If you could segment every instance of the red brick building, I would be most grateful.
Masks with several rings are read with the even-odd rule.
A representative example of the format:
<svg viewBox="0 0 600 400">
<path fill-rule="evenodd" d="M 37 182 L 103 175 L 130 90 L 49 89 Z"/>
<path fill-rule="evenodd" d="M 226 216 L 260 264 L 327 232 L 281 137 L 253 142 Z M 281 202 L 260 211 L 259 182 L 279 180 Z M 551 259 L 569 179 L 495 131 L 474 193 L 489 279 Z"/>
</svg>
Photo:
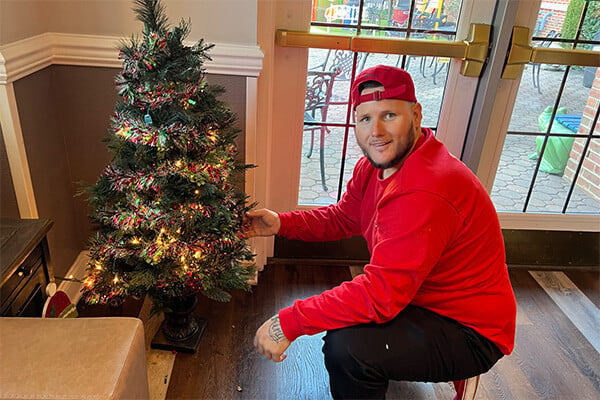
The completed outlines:
<svg viewBox="0 0 600 400">
<path fill-rule="evenodd" d="M 544 37 L 552 30 L 559 32 L 561 31 L 562 25 L 569 2 L 569 0 L 542 0 L 538 15 L 538 24 L 534 32 L 534 36 Z"/>
<path fill-rule="evenodd" d="M 600 200 L 600 140 L 596 139 L 592 139 L 589 144 L 585 156 L 577 181 L 577 187 L 589 194 L 597 200 Z M 597 68 L 594 81 L 590 90 L 586 105 L 583 112 L 581 123 L 578 129 L 578 134 L 589 134 L 596 110 L 598 109 L 600 101 L 600 68 Z M 564 178 L 572 182 L 588 138 L 577 138 L 574 142 L 567 165 L 564 172 Z M 596 133 L 600 128 L 600 121 L 597 121 L 595 128 Z"/>
</svg>

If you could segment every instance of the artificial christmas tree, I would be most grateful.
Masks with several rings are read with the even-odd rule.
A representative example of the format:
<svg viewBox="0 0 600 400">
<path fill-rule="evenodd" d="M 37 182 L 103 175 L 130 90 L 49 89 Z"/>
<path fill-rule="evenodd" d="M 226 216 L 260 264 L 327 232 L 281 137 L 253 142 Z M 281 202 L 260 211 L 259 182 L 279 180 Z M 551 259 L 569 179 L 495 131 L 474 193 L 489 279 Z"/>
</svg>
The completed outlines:
<svg viewBox="0 0 600 400">
<path fill-rule="evenodd" d="M 226 104 L 218 99 L 221 88 L 207 84 L 203 64 L 209 57 L 206 52 L 212 47 L 201 40 L 193 46 L 186 46 L 183 42 L 189 32 L 189 22 L 181 21 L 177 27 L 169 28 L 163 5 L 157 0 L 135 0 L 135 14 L 145 24 L 142 36 L 132 38 L 120 46 L 120 57 L 123 61 L 123 69 L 116 79 L 120 100 L 116 105 L 107 142 L 113 158 L 96 183 L 87 189 L 93 218 L 99 225 L 98 231 L 91 240 L 89 264 L 83 290 L 83 298 L 90 303 L 118 302 L 128 296 L 151 296 L 156 311 L 173 311 L 177 302 L 193 309 L 197 293 L 222 302 L 230 299 L 229 289 L 248 288 L 249 262 L 253 256 L 243 236 L 243 216 L 250 207 L 246 203 L 247 195 L 233 182 L 236 175 L 242 178 L 246 165 L 237 165 L 235 158 L 237 151 L 234 140 L 238 132 L 233 125 L 236 119 Z M 177 316 L 163 331 L 171 341 L 185 341 L 200 332 L 196 321 Z"/>
</svg>

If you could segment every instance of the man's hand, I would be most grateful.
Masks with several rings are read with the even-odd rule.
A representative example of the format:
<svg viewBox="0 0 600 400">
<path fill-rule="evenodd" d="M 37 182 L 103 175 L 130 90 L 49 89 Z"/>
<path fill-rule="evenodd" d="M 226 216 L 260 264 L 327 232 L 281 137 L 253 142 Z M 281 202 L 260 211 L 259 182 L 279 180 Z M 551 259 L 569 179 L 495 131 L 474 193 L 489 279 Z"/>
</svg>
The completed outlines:
<svg viewBox="0 0 600 400">
<path fill-rule="evenodd" d="M 269 359 L 275 362 L 282 362 L 286 357 L 284 351 L 288 348 L 291 343 L 284 335 L 281 328 L 278 315 L 274 315 L 257 330 L 254 340 L 254 345 L 260 353 L 264 355 Z"/>
<path fill-rule="evenodd" d="M 260 209 L 247 212 L 244 218 L 245 233 L 246 237 L 263 236 L 269 236 L 276 235 L 279 231 L 281 224 L 278 214 L 268 209 Z"/>
</svg>

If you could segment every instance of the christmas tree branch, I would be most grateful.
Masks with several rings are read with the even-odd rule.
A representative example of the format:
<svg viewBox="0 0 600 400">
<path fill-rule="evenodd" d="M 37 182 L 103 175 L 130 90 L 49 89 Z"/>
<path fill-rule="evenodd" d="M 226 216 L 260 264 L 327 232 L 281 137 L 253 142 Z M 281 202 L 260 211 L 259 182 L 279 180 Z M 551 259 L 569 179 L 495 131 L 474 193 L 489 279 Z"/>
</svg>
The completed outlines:
<svg viewBox="0 0 600 400">
<path fill-rule="evenodd" d="M 168 19 L 165 13 L 164 5 L 160 3 L 160 0 L 134 0 L 135 7 L 133 9 L 137 16 L 137 19 L 144 23 L 147 32 L 163 32 L 167 30 Z"/>
</svg>

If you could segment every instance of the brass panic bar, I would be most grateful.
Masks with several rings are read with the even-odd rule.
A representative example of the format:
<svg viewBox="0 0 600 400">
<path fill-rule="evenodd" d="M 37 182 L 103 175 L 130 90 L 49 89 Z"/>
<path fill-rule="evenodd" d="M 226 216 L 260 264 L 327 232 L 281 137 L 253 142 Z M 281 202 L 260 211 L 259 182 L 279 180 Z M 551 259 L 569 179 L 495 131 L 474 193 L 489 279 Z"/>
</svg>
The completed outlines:
<svg viewBox="0 0 600 400">
<path fill-rule="evenodd" d="M 530 62 L 536 63 L 587 66 L 600 67 L 600 52 L 580 49 L 567 49 L 545 48 L 539 48 L 533 47 Z"/>
<path fill-rule="evenodd" d="M 534 63 L 569 65 L 600 67 L 600 52 L 577 49 L 565 49 L 538 47 L 532 47 L 529 42 L 529 28 L 526 27 L 514 26 L 511 41 L 511 47 L 503 73 L 502 78 L 511 79 L 516 79 L 520 74 L 525 64 Z"/>
<path fill-rule="evenodd" d="M 306 32 L 279 30 L 276 33 L 276 43 L 281 46 L 290 47 L 338 49 L 358 52 L 369 52 L 423 56 L 436 56 L 463 59 L 463 64 L 460 73 L 466 76 L 479 76 L 487 56 L 490 31 L 490 26 L 482 24 L 471 24 L 468 41 L 446 41 L 403 39 L 378 39 L 356 36 L 344 36 L 317 34 Z"/>
<path fill-rule="evenodd" d="M 352 39 L 350 50 L 357 52 L 367 52 L 393 54 L 400 54 L 420 56 L 426 56 L 433 55 L 437 56 L 463 59 L 466 55 L 466 51 L 468 46 L 465 42 L 448 42 L 432 40 L 391 39 L 378 39 L 370 38 L 356 37 Z"/>
<path fill-rule="evenodd" d="M 277 30 L 276 33 L 276 42 L 279 46 L 290 47 L 313 48 L 322 48 L 346 50 L 350 50 L 352 37 L 348 36 L 327 35 L 321 34 L 312 34 L 308 32 Z"/>
</svg>

